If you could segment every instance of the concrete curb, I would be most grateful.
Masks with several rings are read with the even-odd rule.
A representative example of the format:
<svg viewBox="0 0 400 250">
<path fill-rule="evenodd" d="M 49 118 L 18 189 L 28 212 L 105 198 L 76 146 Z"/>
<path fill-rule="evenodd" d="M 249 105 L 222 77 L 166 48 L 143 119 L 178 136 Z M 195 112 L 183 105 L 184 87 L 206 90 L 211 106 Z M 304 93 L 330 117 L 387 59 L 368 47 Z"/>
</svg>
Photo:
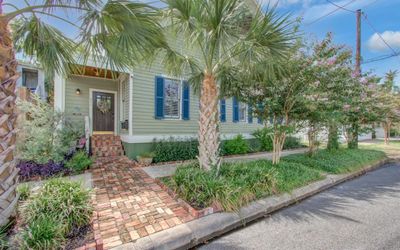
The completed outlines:
<svg viewBox="0 0 400 250">
<path fill-rule="evenodd" d="M 329 188 L 378 168 L 388 163 L 395 162 L 399 160 L 386 158 L 375 163 L 367 166 L 353 173 L 337 175 L 327 175 L 324 180 L 318 181 L 297 189 L 290 194 L 286 193 L 278 196 L 272 196 L 255 201 L 244 207 L 237 213 L 215 213 L 174 227 L 139 239 L 135 242 L 131 242 L 112 249 L 133 249 L 137 250 L 154 249 L 187 249 L 195 246 L 213 238 L 219 236 L 236 228 L 243 226 L 247 223 L 260 218 L 266 215 L 293 204 L 297 202 Z"/>
</svg>

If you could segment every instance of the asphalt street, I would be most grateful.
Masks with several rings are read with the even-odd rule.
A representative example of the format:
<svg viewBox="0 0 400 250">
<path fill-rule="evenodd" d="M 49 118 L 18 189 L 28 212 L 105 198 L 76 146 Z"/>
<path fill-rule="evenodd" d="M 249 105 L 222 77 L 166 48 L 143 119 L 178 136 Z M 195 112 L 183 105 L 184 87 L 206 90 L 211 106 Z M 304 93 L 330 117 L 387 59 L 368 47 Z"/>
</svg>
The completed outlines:
<svg viewBox="0 0 400 250">
<path fill-rule="evenodd" d="M 332 188 L 285 209 L 279 211 L 263 219 L 209 242 L 199 248 L 203 250 L 213 249 L 282 249 L 286 250 L 299 249 L 303 250 L 320 249 L 356 250 L 373 249 L 393 249 L 400 250 L 400 164 L 390 164 L 365 175 Z"/>
</svg>

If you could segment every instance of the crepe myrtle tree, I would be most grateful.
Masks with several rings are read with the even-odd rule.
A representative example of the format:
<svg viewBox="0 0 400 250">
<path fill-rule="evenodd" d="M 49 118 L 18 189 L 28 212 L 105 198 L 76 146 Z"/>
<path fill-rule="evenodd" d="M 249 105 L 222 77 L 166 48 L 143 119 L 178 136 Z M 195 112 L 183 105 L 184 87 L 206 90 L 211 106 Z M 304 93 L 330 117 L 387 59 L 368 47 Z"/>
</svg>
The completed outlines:
<svg viewBox="0 0 400 250">
<path fill-rule="evenodd" d="M 236 86 L 231 86 L 230 94 L 236 96 L 251 107 L 251 114 L 259 120 L 270 133 L 273 143 L 273 155 L 272 160 L 273 164 L 279 164 L 281 158 L 281 154 L 287 135 L 296 131 L 300 128 L 301 116 L 305 109 L 305 100 L 304 96 L 309 92 L 310 86 L 308 82 L 310 59 L 302 52 L 300 43 L 291 48 L 290 55 L 283 60 L 272 62 L 267 59 L 260 63 L 254 65 L 248 70 L 242 71 L 238 73 L 242 78 L 238 81 Z M 223 91 L 229 93 L 228 89 Z M 275 75 L 270 73 L 275 71 Z"/>
<path fill-rule="evenodd" d="M 384 130 L 384 140 L 385 144 L 389 144 L 390 138 L 390 132 L 393 125 L 400 122 L 400 94 L 395 91 L 395 87 L 394 80 L 398 71 L 390 71 L 386 73 L 385 78 L 383 84 L 375 86 L 376 94 L 375 93 L 376 98 L 376 112 L 379 118 L 379 122 Z"/>
<path fill-rule="evenodd" d="M 292 37 L 291 23 L 287 16 L 278 16 L 274 8 L 269 8 L 264 13 L 261 8 L 257 9 L 255 14 L 251 13 L 245 1 L 233 0 L 164 0 L 167 5 L 165 11 L 166 31 L 174 36 L 173 41 L 178 37 L 183 38 L 184 44 L 178 49 L 170 49 L 166 51 L 163 63 L 172 75 L 181 75 L 185 73 L 189 76 L 189 82 L 193 84 L 199 93 L 200 97 L 200 111 L 198 137 L 199 143 L 199 152 L 198 159 L 201 168 L 208 171 L 213 167 L 220 167 L 220 143 L 218 105 L 220 89 L 224 83 L 221 79 L 225 76 L 230 74 L 235 67 L 248 65 L 265 60 L 274 60 L 282 57 L 287 53 Z"/>
<path fill-rule="evenodd" d="M 17 199 L 15 190 L 18 182 L 16 165 L 15 150 L 17 112 L 15 106 L 16 96 L 15 92 L 16 82 L 19 76 L 16 70 L 18 62 L 15 57 L 16 50 L 35 59 L 50 74 L 55 72 L 65 74 L 72 70 L 72 66 L 86 61 L 89 57 L 99 65 L 115 70 L 127 68 L 155 49 L 164 46 L 162 32 L 155 18 L 156 11 L 145 4 L 128 0 L 117 1 L 113 0 L 41 0 L 33 1 L 27 0 L 15 2 L 0 0 L 0 225 L 7 223 L 9 216 L 13 214 Z M 52 25 L 55 20 L 60 21 L 76 30 L 79 35 L 73 39 L 66 36 L 59 30 Z M 75 22 L 63 17 L 60 13 L 66 13 L 77 17 Z"/>
<path fill-rule="evenodd" d="M 351 50 L 343 45 L 334 44 L 332 34 L 328 33 L 322 41 L 311 45 L 311 50 L 309 54 L 312 62 L 309 67 L 308 73 L 310 88 L 306 96 L 306 110 L 303 114 L 303 119 L 309 122 L 308 136 L 309 138 L 309 152 L 311 156 L 315 151 L 316 142 L 312 142 L 317 138 L 317 133 L 323 129 L 328 127 L 328 142 L 327 146 L 328 150 L 335 150 L 339 148 L 338 135 L 338 130 L 343 113 L 342 108 L 344 102 L 343 93 L 351 86 L 352 80 L 351 76 L 352 70 L 352 55 Z"/>
<path fill-rule="evenodd" d="M 347 140 L 348 148 L 353 149 L 358 148 L 358 138 L 359 134 L 369 132 L 372 130 L 371 126 L 373 123 L 378 121 L 379 115 L 379 111 L 377 111 L 375 87 L 379 79 L 372 74 L 368 73 L 361 75 L 357 73 L 353 73 L 351 78 L 348 81 L 348 86 L 342 94 L 343 105 L 341 110 L 343 114 L 341 118 L 341 122 Z"/>
</svg>

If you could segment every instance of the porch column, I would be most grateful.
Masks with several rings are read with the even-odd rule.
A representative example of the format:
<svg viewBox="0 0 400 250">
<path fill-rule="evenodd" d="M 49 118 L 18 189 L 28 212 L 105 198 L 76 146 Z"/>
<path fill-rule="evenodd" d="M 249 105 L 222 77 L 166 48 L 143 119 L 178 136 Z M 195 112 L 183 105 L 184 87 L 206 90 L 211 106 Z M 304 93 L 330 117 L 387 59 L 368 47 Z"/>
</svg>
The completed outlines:
<svg viewBox="0 0 400 250">
<path fill-rule="evenodd" d="M 129 97 L 128 116 L 129 120 L 128 122 L 128 126 L 129 136 L 132 136 L 133 134 L 133 79 L 134 75 L 133 74 L 129 74 Z"/>
<path fill-rule="evenodd" d="M 61 75 L 57 73 L 56 73 L 54 77 L 54 106 L 55 110 L 57 110 L 61 112 L 64 112 L 65 106 L 65 78 Z"/>
</svg>

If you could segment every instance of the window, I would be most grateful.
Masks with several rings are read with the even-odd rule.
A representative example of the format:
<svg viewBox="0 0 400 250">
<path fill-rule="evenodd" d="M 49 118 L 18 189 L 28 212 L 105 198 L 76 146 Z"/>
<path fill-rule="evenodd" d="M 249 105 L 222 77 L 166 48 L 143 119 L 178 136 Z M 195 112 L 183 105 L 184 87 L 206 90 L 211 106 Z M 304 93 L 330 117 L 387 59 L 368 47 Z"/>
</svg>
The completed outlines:
<svg viewBox="0 0 400 250">
<path fill-rule="evenodd" d="M 34 70 L 26 69 L 22 69 L 22 85 L 27 88 L 31 90 L 31 91 L 35 91 L 38 85 L 38 71 Z"/>
<path fill-rule="evenodd" d="M 164 114 L 166 118 L 172 118 L 179 119 L 180 117 L 181 92 L 181 81 L 172 79 L 165 78 L 164 91 L 165 98 L 164 101 Z"/>
<path fill-rule="evenodd" d="M 247 112 L 247 105 L 242 103 L 239 103 L 239 121 L 244 122 L 246 122 Z"/>
</svg>

